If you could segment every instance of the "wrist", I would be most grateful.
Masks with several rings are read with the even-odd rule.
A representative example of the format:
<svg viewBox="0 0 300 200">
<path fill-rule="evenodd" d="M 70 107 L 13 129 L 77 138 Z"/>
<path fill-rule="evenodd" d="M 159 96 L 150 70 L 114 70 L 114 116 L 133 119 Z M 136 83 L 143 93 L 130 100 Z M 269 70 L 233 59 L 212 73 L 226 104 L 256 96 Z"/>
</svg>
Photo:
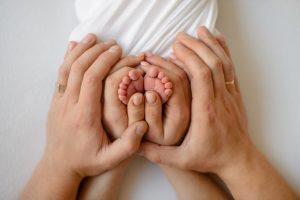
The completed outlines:
<svg viewBox="0 0 300 200">
<path fill-rule="evenodd" d="M 57 200 L 64 199 L 75 199 L 77 192 L 79 186 L 82 179 L 81 177 L 71 172 L 60 167 L 56 167 L 56 165 L 52 162 L 47 159 L 43 158 L 38 164 L 34 171 L 23 192 L 20 199 L 59 199 Z"/>
<path fill-rule="evenodd" d="M 52 177 L 50 178 L 57 179 L 72 181 L 74 183 L 78 183 L 78 186 L 84 177 L 81 176 L 76 172 L 70 168 L 67 168 L 69 167 L 63 165 L 61 162 L 57 162 L 46 157 L 43 157 L 38 164 L 37 169 L 39 171 L 45 176 Z"/>
<path fill-rule="evenodd" d="M 227 160 L 223 162 L 225 163 L 219 167 L 214 173 L 221 177 L 231 176 L 236 173 L 240 171 L 245 171 L 249 170 L 257 163 L 259 159 L 262 159 L 261 153 L 260 153 L 252 142 L 243 145 L 243 148 L 237 150 L 233 150 L 236 151 L 230 155 L 232 157 L 225 159 Z"/>
<path fill-rule="evenodd" d="M 297 199 L 297 196 L 291 188 L 287 183 L 280 175 L 277 171 L 269 162 L 261 152 L 253 145 L 239 160 L 237 160 L 229 165 L 229 164 L 218 171 L 218 174 L 228 187 L 232 194 L 235 199 Z"/>
</svg>

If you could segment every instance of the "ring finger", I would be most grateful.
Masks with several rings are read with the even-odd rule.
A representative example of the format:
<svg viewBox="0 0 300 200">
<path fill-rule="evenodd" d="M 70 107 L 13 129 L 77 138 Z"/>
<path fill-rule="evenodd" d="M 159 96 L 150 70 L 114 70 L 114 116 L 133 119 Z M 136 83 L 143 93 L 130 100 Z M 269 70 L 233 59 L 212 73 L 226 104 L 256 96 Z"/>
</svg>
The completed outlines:
<svg viewBox="0 0 300 200">
<path fill-rule="evenodd" d="M 235 72 L 232 61 L 231 60 L 224 49 L 220 44 L 214 35 L 211 34 L 207 28 L 203 26 L 199 28 L 198 32 L 198 36 L 200 40 L 208 46 L 222 62 L 223 66 L 223 71 L 225 79 L 225 83 L 227 90 L 231 93 L 235 91 L 234 82 L 235 76 Z"/>
</svg>

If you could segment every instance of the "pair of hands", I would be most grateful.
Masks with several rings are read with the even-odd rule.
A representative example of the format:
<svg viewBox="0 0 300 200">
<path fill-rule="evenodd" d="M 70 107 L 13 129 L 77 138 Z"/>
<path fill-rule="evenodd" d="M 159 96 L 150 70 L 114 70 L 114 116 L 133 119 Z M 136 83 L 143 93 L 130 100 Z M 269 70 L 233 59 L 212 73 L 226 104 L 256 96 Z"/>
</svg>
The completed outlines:
<svg viewBox="0 0 300 200">
<path fill-rule="evenodd" d="M 127 121 L 115 120 L 116 126 L 105 127 L 115 133 L 121 133 L 119 138 L 112 143 L 103 127 L 102 122 L 109 120 L 118 115 L 117 111 L 104 109 L 111 100 L 103 98 L 103 93 L 117 91 L 109 88 L 103 91 L 105 78 L 112 72 L 116 71 L 120 66 L 124 66 L 120 60 L 122 52 L 120 47 L 113 41 L 97 43 L 95 36 L 89 35 L 79 43 L 71 42 L 63 64 L 60 70 L 58 82 L 67 86 L 64 93 L 55 92 L 49 114 L 47 136 L 47 144 L 43 160 L 65 176 L 68 175 L 80 178 L 97 175 L 114 167 L 140 149 L 140 153 L 152 161 L 201 172 L 209 171 L 218 173 L 225 168 L 241 160 L 252 146 L 248 136 L 246 117 L 238 84 L 229 51 L 222 37 L 215 37 L 204 27 L 200 27 L 197 39 L 183 33 L 178 34 L 173 47 L 174 53 L 171 60 L 180 67 L 172 69 L 173 64 L 167 65 L 180 77 L 184 77 L 186 73 L 190 81 L 191 87 L 191 122 L 183 142 L 178 146 L 161 146 L 150 142 L 140 143 L 148 127 L 146 122 L 140 116 L 141 107 L 137 106 L 133 103 L 134 95 L 126 109 L 129 117 Z M 154 56 L 149 56 L 146 60 L 152 63 L 165 61 Z M 138 59 L 129 57 L 133 67 Z M 121 123 L 128 124 L 128 128 L 119 126 Z M 226 82 L 235 80 L 235 84 L 227 84 Z M 103 118 L 103 111 L 109 115 Z M 112 129 L 118 127 L 117 131 Z"/>
</svg>

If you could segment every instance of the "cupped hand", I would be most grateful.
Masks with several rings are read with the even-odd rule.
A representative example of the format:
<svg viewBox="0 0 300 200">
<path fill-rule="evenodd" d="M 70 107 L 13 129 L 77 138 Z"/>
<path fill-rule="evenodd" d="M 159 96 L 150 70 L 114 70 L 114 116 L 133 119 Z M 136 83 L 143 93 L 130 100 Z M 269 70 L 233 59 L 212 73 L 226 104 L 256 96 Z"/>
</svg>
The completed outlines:
<svg viewBox="0 0 300 200">
<path fill-rule="evenodd" d="M 162 145 L 177 145 L 181 142 L 184 137 L 189 125 L 190 121 L 190 114 L 191 98 L 189 80 L 184 71 L 171 62 L 157 55 L 147 53 L 145 59 L 148 63 L 141 65 L 142 69 L 146 72 L 153 67 L 157 68 L 167 76 L 171 81 L 173 85 L 173 94 L 166 103 L 162 104 L 161 98 L 157 92 L 153 91 L 147 91 L 145 94 L 145 119 L 149 126 L 145 139 L 154 143 Z"/>
<path fill-rule="evenodd" d="M 127 56 L 121 59 L 113 68 L 110 72 L 108 76 L 105 80 L 104 88 L 103 107 L 103 123 L 105 130 L 107 130 L 113 139 L 116 139 L 122 136 L 122 135 L 131 123 L 133 121 L 135 121 L 134 117 L 128 117 L 130 116 L 134 116 L 137 114 L 131 113 L 131 109 L 128 109 L 128 106 L 122 103 L 119 98 L 118 94 L 118 90 L 120 82 L 121 82 L 123 77 L 127 75 L 134 67 L 138 66 L 141 61 L 144 60 L 144 53 L 139 56 Z M 144 99 L 143 94 L 140 93 L 140 95 L 133 95 L 136 97 L 131 99 L 131 104 L 135 99 L 135 102 L 142 104 L 138 105 L 139 109 L 135 109 L 135 112 L 142 112 L 144 120 Z"/>
<path fill-rule="evenodd" d="M 203 172 L 209 171 L 218 173 L 224 166 L 231 165 L 242 160 L 250 153 L 252 145 L 248 135 L 247 120 L 237 79 L 234 70 L 233 63 L 223 37 L 214 37 L 205 27 L 201 27 L 198 32 L 198 38 L 194 38 L 184 33 L 179 33 L 173 46 L 174 54 L 173 59 L 187 74 L 190 80 L 192 94 L 191 117 L 191 123 L 189 129 L 185 138 L 181 145 L 176 147 L 166 146 L 161 146 L 148 142 L 144 143 L 141 147 L 141 153 L 150 160 L 155 162 Z"/>
<path fill-rule="evenodd" d="M 147 124 L 142 120 L 136 122 L 124 129 L 124 132 L 121 137 L 112 143 L 102 125 L 102 111 L 103 107 L 101 101 L 102 96 L 103 82 L 106 77 L 115 64 L 120 60 L 122 51 L 120 47 L 113 41 L 97 43 L 97 38 L 90 33 L 84 40 L 79 43 L 71 42 L 70 47 L 65 57 L 65 60 L 61 67 L 58 79 L 59 89 L 54 95 L 48 118 L 47 139 L 47 143 L 43 159 L 44 163 L 48 163 L 59 173 L 64 176 L 70 175 L 76 175 L 80 177 L 96 175 L 114 167 L 134 153 L 139 147 L 140 142 L 144 134 L 147 130 Z"/>
</svg>

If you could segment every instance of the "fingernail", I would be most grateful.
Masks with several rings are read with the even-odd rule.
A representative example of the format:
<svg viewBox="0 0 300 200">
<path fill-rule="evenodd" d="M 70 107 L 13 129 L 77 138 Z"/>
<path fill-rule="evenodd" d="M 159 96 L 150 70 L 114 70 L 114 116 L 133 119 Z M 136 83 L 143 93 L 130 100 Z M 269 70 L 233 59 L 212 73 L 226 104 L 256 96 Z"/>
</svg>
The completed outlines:
<svg viewBox="0 0 300 200">
<path fill-rule="evenodd" d="M 106 45 L 111 45 L 116 44 L 116 41 L 112 39 L 105 42 Z"/>
<path fill-rule="evenodd" d="M 74 41 L 70 41 L 68 47 L 68 52 L 72 51 L 76 44 L 76 42 Z"/>
<path fill-rule="evenodd" d="M 93 34 L 89 34 L 87 35 L 86 35 L 84 39 L 83 38 L 82 43 L 86 43 L 85 44 L 93 42 L 95 40 L 95 36 Z"/>
<path fill-rule="evenodd" d="M 143 101 L 143 95 L 140 93 L 136 94 L 135 94 L 133 98 L 133 104 L 137 106 L 141 105 Z"/>
<path fill-rule="evenodd" d="M 143 136 L 145 133 L 147 129 L 147 125 L 146 127 L 145 123 L 141 123 L 137 125 L 136 131 L 135 131 L 137 135 Z"/>
<path fill-rule="evenodd" d="M 141 61 L 143 62 L 139 63 L 143 66 L 145 66 L 149 65 L 149 63 L 145 61 Z"/>
<path fill-rule="evenodd" d="M 156 95 L 154 95 L 154 94 L 150 92 L 146 92 L 146 97 L 147 103 L 154 104 L 155 103 L 157 98 L 156 99 Z"/>
<path fill-rule="evenodd" d="M 204 26 L 201 26 L 199 30 L 200 33 L 204 35 L 208 35 L 209 34 L 209 30 Z"/>
<path fill-rule="evenodd" d="M 110 47 L 108 51 L 112 53 L 115 53 L 119 51 L 120 47 L 117 45 L 113 45 L 115 46 Z"/>
<path fill-rule="evenodd" d="M 172 53 L 168 56 L 172 59 L 175 60 L 177 60 L 177 58 L 174 53 Z"/>
</svg>

